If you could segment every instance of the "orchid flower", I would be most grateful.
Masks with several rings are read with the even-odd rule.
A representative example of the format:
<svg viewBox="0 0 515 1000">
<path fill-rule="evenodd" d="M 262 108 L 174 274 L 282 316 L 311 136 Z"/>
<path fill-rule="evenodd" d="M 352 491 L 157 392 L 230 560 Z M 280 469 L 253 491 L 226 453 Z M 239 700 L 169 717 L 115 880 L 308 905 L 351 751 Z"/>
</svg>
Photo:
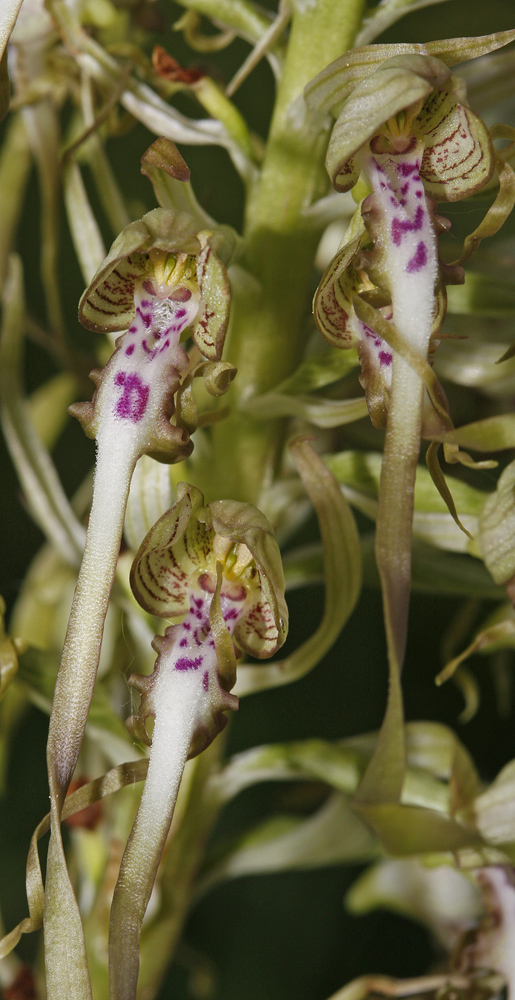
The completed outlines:
<svg viewBox="0 0 515 1000">
<path fill-rule="evenodd" d="M 215 252 L 216 236 L 209 232 L 199 232 L 188 214 L 157 208 L 123 230 L 80 301 L 79 318 L 89 329 L 105 332 L 128 327 L 105 369 L 91 373 L 97 388 L 92 402 L 71 406 L 88 436 L 97 438 L 97 457 L 93 498 L 84 553 L 57 680 L 50 723 L 47 755 L 53 817 L 45 900 L 48 976 L 67 966 L 58 953 L 70 936 L 80 955 L 84 949 L 80 918 L 66 869 L 59 825 L 64 798 L 77 761 L 96 677 L 104 625 L 116 565 L 132 473 L 139 457 L 147 452 L 167 462 L 177 462 L 191 453 L 192 445 L 186 428 L 169 423 L 174 411 L 174 397 L 189 359 L 179 340 L 188 327 L 199 350 L 212 361 L 220 356 L 228 320 L 229 296 L 225 267 Z M 85 962 L 70 970 L 69 996 L 88 996 L 87 967 Z M 68 905 L 57 907 L 55 899 L 66 899 Z M 59 925 L 64 918 L 67 924 L 66 935 Z"/>
<path fill-rule="evenodd" d="M 444 394 L 428 363 L 445 315 L 445 283 L 464 281 L 461 264 L 484 236 L 498 230 L 514 203 L 513 173 L 493 147 L 491 136 L 481 119 L 467 106 L 464 83 L 452 76 L 444 57 L 453 63 L 475 54 L 474 43 L 481 53 L 512 40 L 511 32 L 485 39 L 464 39 L 413 47 L 368 46 L 329 66 L 308 86 L 305 97 L 312 108 L 324 112 L 344 101 L 329 142 L 325 164 L 336 190 L 351 190 L 359 204 L 340 249 L 324 275 L 314 298 L 314 314 L 321 332 L 332 344 L 342 347 L 357 346 L 370 413 L 375 426 L 387 426 L 376 528 L 376 557 L 381 578 L 390 669 L 389 711 L 383 732 L 394 743 L 393 733 L 402 729 L 402 703 L 398 678 L 405 651 L 411 572 L 411 533 L 414 483 L 422 433 L 435 437 L 451 426 Z M 456 201 L 482 190 L 498 169 L 501 190 L 483 222 L 467 241 L 460 259 L 449 267 L 439 260 L 438 234 L 450 224 L 436 215 L 436 201 Z M 402 784 L 404 754 L 401 740 L 396 739 L 396 766 L 391 768 L 388 788 L 383 782 L 382 746 L 363 783 L 363 799 L 398 800 Z"/>
<path fill-rule="evenodd" d="M 226 723 L 225 711 L 238 708 L 238 699 L 229 693 L 236 680 L 236 657 L 234 647 L 258 658 L 270 657 L 285 641 L 288 617 L 284 596 L 284 576 L 278 547 L 267 519 L 253 505 L 232 501 L 217 501 L 206 506 L 199 490 L 180 483 L 177 503 L 154 525 L 143 542 L 132 566 L 131 583 L 135 596 L 145 610 L 163 618 L 183 616 L 180 624 L 170 626 L 153 644 L 158 656 L 152 676 L 132 675 L 129 682 L 142 696 L 138 714 L 127 721 L 132 733 L 147 743 L 151 743 L 144 724 L 149 716 L 154 717 L 149 768 L 137 816 L 121 863 L 111 911 L 110 950 L 110 995 L 117 1000 L 134 1000 L 138 975 L 140 930 L 172 818 L 185 762 L 206 748 Z"/>
</svg>

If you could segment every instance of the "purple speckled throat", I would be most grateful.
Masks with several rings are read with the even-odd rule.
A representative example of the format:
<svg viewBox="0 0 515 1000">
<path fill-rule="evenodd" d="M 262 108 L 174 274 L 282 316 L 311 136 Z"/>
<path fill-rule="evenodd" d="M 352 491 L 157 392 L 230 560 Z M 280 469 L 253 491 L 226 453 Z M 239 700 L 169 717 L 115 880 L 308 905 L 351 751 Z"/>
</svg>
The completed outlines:
<svg viewBox="0 0 515 1000">
<path fill-rule="evenodd" d="M 158 366 L 169 363 L 173 350 L 177 348 L 182 332 L 196 318 L 199 296 L 180 286 L 180 295 L 176 289 L 170 289 L 170 297 L 164 298 L 150 294 L 142 284 L 135 292 L 135 316 L 128 331 L 120 354 L 118 367 L 114 375 L 114 386 L 120 387 L 122 391 L 114 405 L 114 412 L 117 418 L 137 423 L 144 417 L 148 406 L 152 380 L 158 372 L 151 371 Z"/>
<path fill-rule="evenodd" d="M 214 640 L 211 629 L 209 614 L 212 597 L 211 593 L 198 591 L 190 595 L 190 609 L 181 624 L 176 627 L 178 656 L 174 668 L 178 673 L 193 672 L 202 676 L 202 686 L 205 692 L 209 690 L 211 670 L 217 670 L 217 663 Z M 246 594 L 243 590 L 241 599 L 234 600 L 222 595 L 220 599 L 222 612 L 228 631 L 232 635 L 234 628 L 246 605 Z"/>
</svg>

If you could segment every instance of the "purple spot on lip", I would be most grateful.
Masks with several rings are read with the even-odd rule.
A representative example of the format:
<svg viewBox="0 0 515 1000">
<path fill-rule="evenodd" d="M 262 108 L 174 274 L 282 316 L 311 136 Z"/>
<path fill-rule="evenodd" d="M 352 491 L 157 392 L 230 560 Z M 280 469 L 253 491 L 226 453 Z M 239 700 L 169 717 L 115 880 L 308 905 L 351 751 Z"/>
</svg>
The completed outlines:
<svg viewBox="0 0 515 1000">
<path fill-rule="evenodd" d="M 407 273 L 415 273 L 422 269 L 427 264 L 427 249 L 425 243 L 421 241 L 418 245 L 415 254 L 409 261 L 406 268 Z"/>
<path fill-rule="evenodd" d="M 151 323 L 152 317 L 150 313 L 143 313 L 140 307 L 137 307 L 137 312 L 140 316 L 140 317 L 144 324 L 148 328 Z"/>
<path fill-rule="evenodd" d="M 137 332 L 137 327 L 135 326 L 131 326 L 128 331 L 128 332 L 132 334 Z"/>
<path fill-rule="evenodd" d="M 204 691 L 208 692 L 209 686 L 209 675 L 208 671 L 205 671 L 203 677 L 202 682 Z"/>
<path fill-rule="evenodd" d="M 181 318 L 185 316 L 186 314 L 186 310 L 184 309 L 178 309 L 176 313 L 177 318 Z"/>
<path fill-rule="evenodd" d="M 179 643 L 179 646 L 183 648 L 187 646 L 188 644 L 188 639 L 185 637 L 181 639 Z"/>
<path fill-rule="evenodd" d="M 407 191 L 409 190 L 410 182 L 408 181 L 401 187 L 400 191 L 403 196 L 406 195 Z"/>
<path fill-rule="evenodd" d="M 137 373 L 130 373 L 118 372 L 115 377 L 115 384 L 123 387 L 123 392 L 121 397 L 116 405 L 116 412 L 119 417 L 129 419 L 137 423 L 144 415 L 148 401 L 150 387 L 143 382 Z"/>
<path fill-rule="evenodd" d="M 136 344 L 132 343 L 127 348 L 125 352 L 126 355 L 129 356 L 133 354 L 135 349 L 135 345 Z"/>
<path fill-rule="evenodd" d="M 423 194 L 423 191 L 418 189 L 417 189 L 415 193 L 416 197 L 418 198 L 422 198 Z"/>
<path fill-rule="evenodd" d="M 379 360 L 381 365 L 388 366 L 392 363 L 392 354 L 388 352 L 382 351 L 379 354 Z"/>
<path fill-rule="evenodd" d="M 424 217 L 424 209 L 419 205 L 416 210 L 414 219 L 412 222 L 408 220 L 402 220 L 395 218 L 392 220 L 391 233 L 394 245 L 399 246 L 405 233 L 418 231 L 422 228 Z"/>
<path fill-rule="evenodd" d="M 398 171 L 403 177 L 407 177 L 414 172 L 418 170 L 418 164 L 399 163 L 397 166 Z"/>
<path fill-rule="evenodd" d="M 189 659 L 185 657 L 179 658 L 176 663 L 176 670 L 183 671 L 192 670 L 196 670 L 202 665 L 203 661 L 203 657 L 201 656 L 194 659 Z"/>
<path fill-rule="evenodd" d="M 224 620 L 227 621 L 233 619 L 238 616 L 238 611 L 234 608 L 232 608 L 224 614 Z"/>
</svg>

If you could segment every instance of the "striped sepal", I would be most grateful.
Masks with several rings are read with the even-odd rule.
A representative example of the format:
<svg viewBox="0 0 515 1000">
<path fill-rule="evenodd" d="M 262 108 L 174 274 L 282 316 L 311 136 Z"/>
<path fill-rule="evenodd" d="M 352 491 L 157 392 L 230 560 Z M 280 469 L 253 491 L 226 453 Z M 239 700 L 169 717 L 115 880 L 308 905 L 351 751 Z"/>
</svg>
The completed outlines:
<svg viewBox="0 0 515 1000">
<path fill-rule="evenodd" d="M 313 305 L 314 316 L 318 327 L 325 338 L 333 345 L 340 348 L 349 348 L 355 346 L 357 338 L 356 333 L 356 320 L 352 303 L 352 297 L 360 291 L 361 280 L 357 272 L 352 266 L 352 262 L 360 248 L 364 236 L 360 236 L 344 246 L 334 257 L 322 278 L 315 295 Z"/>
<path fill-rule="evenodd" d="M 145 538 L 135 558 L 131 572 L 131 587 L 138 601 L 144 609 L 150 613 L 163 618 L 179 616 L 189 611 L 191 588 L 197 585 L 198 576 L 206 567 L 203 559 L 212 547 L 206 540 L 206 526 L 191 516 L 203 506 L 203 496 L 196 487 L 180 484 L 178 488 L 179 499 L 176 504 L 157 521 Z"/>
<path fill-rule="evenodd" d="M 200 303 L 197 318 L 192 328 L 192 337 L 203 356 L 214 362 L 221 358 L 229 318 L 230 300 L 230 288 L 226 268 L 213 250 L 210 241 L 211 233 L 206 231 L 198 234 L 198 239 L 202 249 L 197 258 L 197 279 L 200 295 Z"/>
<path fill-rule="evenodd" d="M 425 148 L 420 173 L 427 194 L 437 201 L 454 201 L 472 195 L 488 182 L 493 173 L 495 165 L 495 156 L 488 130 L 480 118 L 464 104 L 457 101 L 452 92 L 440 91 L 432 94 L 425 102 L 416 122 L 416 131 L 423 137 Z"/>
</svg>

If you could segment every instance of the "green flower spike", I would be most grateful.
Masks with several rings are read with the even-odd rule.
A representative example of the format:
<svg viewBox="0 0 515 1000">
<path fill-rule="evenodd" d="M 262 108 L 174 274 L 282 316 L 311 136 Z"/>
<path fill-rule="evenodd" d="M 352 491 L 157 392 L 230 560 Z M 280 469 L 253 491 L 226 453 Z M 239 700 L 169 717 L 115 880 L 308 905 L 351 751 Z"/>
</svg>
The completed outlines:
<svg viewBox="0 0 515 1000">
<path fill-rule="evenodd" d="M 447 65 L 491 50 L 512 40 L 514 32 L 483 39 L 458 39 L 425 47 L 371 46 L 358 50 L 324 70 L 306 89 L 306 99 L 311 108 L 324 114 L 333 107 L 340 111 L 327 149 L 326 168 L 338 191 L 353 189 L 359 205 L 342 245 L 322 279 L 314 300 L 315 319 L 323 335 L 335 346 L 358 348 L 369 409 L 374 424 L 386 427 L 376 531 L 376 556 L 381 580 L 390 668 L 389 705 L 377 751 L 363 780 L 357 798 L 362 804 L 399 801 L 404 771 L 403 717 L 399 675 L 405 652 L 411 573 L 411 537 L 415 475 L 422 433 L 437 437 L 451 426 L 444 394 L 428 362 L 445 315 L 445 283 L 464 281 L 461 265 L 483 237 L 497 231 L 513 206 L 515 187 L 513 173 L 494 149 L 487 127 L 467 105 L 464 84 L 452 75 Z M 434 212 L 438 201 L 456 201 L 480 191 L 498 169 L 500 192 L 481 225 L 467 240 L 459 261 L 447 268 L 439 261 L 438 234 L 449 225 Z M 430 454 L 435 482 L 442 479 L 432 450 Z"/>
<path fill-rule="evenodd" d="M 78 954 L 84 955 L 82 926 L 66 868 L 60 832 L 60 816 L 65 794 L 76 764 L 84 732 L 97 671 L 105 618 L 117 561 L 130 483 L 137 460 L 145 453 L 170 463 L 186 458 L 193 449 L 187 428 L 169 422 L 175 411 L 174 397 L 189 359 L 179 342 L 188 327 L 199 349 L 212 365 L 220 356 L 228 320 L 229 292 L 226 271 L 212 247 L 214 233 L 198 231 L 195 221 L 185 213 L 158 208 L 123 230 L 80 301 L 79 317 L 85 326 L 94 331 L 112 331 L 127 327 L 105 369 L 91 373 L 97 388 L 92 402 L 73 405 L 69 411 L 79 419 L 87 435 L 97 440 L 97 456 L 93 497 L 85 549 L 57 680 L 49 731 L 48 762 L 52 807 L 52 828 L 45 899 L 48 981 L 69 965 L 61 953 L 70 937 Z M 85 959 L 69 971 L 68 995 L 89 998 L 89 981 Z M 63 913 L 68 928 L 62 933 Z"/>
<path fill-rule="evenodd" d="M 258 658 L 269 657 L 283 644 L 287 629 L 287 610 L 284 598 L 284 580 L 278 547 L 267 519 L 252 505 L 233 501 L 218 501 L 205 506 L 200 490 L 180 483 L 177 503 L 154 525 L 143 542 L 133 564 L 130 580 L 134 594 L 146 611 L 164 618 L 183 616 L 181 623 L 167 628 L 163 637 L 156 637 L 153 644 L 158 656 L 152 676 L 133 675 L 128 682 L 141 694 L 139 713 L 127 721 L 132 734 L 150 744 L 145 725 L 148 716 L 155 717 L 148 774 L 136 819 L 123 857 L 111 911 L 110 948 L 110 985 L 112 1000 L 134 1000 L 138 975 L 140 931 L 171 822 L 185 761 L 205 749 L 226 723 L 225 712 L 238 708 L 238 699 L 229 693 L 236 680 L 236 648 Z"/>
</svg>

